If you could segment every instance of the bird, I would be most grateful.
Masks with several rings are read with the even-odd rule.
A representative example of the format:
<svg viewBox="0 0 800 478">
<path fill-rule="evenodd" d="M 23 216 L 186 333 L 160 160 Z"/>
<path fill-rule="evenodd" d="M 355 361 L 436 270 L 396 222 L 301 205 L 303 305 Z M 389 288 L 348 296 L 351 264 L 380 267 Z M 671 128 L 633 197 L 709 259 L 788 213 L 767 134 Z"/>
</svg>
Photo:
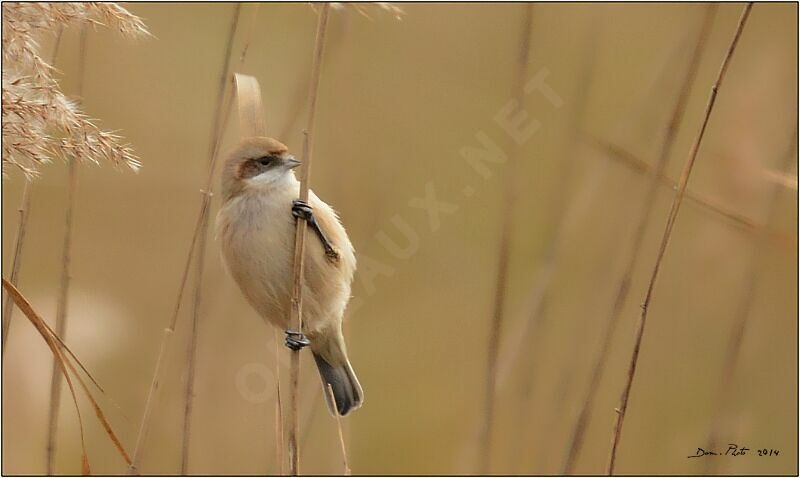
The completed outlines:
<svg viewBox="0 0 800 478">
<path fill-rule="evenodd" d="M 286 332 L 286 346 L 294 350 L 309 346 L 318 369 L 328 407 L 332 414 L 344 416 L 363 405 L 364 393 L 349 360 L 342 330 L 342 321 L 351 293 L 351 286 L 356 266 L 355 250 L 336 212 L 310 190 L 307 203 L 298 199 L 300 186 L 293 170 L 302 163 L 292 156 L 285 145 L 272 138 L 257 136 L 243 139 L 228 155 L 221 172 L 222 205 L 217 215 L 216 230 L 225 267 L 249 304 L 263 320 Z M 289 321 L 293 287 L 293 269 L 296 220 L 303 217 L 314 234 L 306 239 L 304 270 L 302 284 L 302 331 L 289 330 Z"/>
</svg>

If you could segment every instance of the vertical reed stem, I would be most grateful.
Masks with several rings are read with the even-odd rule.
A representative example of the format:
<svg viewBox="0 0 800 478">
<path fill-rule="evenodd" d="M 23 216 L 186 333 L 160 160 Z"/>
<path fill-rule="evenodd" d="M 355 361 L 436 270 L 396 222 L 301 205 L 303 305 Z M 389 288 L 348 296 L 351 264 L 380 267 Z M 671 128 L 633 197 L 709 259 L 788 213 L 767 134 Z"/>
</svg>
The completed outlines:
<svg viewBox="0 0 800 478">
<path fill-rule="evenodd" d="M 590 374 L 590 379 L 584 397 L 581 401 L 581 409 L 572 429 L 571 440 L 563 471 L 565 475 L 571 474 L 581 451 L 586 428 L 590 420 L 594 403 L 622 309 L 627 299 L 633 274 L 638 261 L 648 224 L 655 208 L 655 202 L 662 177 L 672 152 L 672 148 L 684 115 L 689 97 L 717 8 L 716 4 L 708 4 L 698 37 L 665 133 L 655 167 L 649 170 L 649 181 L 635 227 L 631 247 L 625 264 L 625 268 L 617 287 L 616 297 L 607 320 L 599 351 L 594 359 Z"/>
<path fill-rule="evenodd" d="M 285 473 L 283 447 L 284 428 L 283 423 L 283 414 L 282 393 L 280 383 L 280 374 L 279 351 L 280 343 L 277 329 L 273 329 L 274 349 L 275 378 L 276 384 L 275 419 L 275 452 L 278 474 L 283 476 Z"/>
<path fill-rule="evenodd" d="M 191 421 L 194 405 L 194 393 L 197 355 L 197 343 L 199 312 L 201 304 L 206 245 L 208 233 L 209 215 L 210 211 L 207 207 L 204 211 L 200 228 L 197 252 L 197 265 L 195 271 L 194 297 L 191 314 L 188 364 L 183 423 L 181 462 L 180 475 L 188 475 L 189 453 L 191 438 Z M 222 110 L 224 106 L 226 87 L 229 81 L 229 66 L 241 10 L 241 3 L 237 3 L 234 11 L 220 76 L 212 129 L 209 142 L 208 161 L 210 168 L 214 159 L 214 155 L 222 138 Z"/>
<path fill-rule="evenodd" d="M 66 337 L 66 332 L 69 289 L 71 277 L 70 273 L 72 245 L 72 227 L 76 203 L 77 181 L 77 158 L 71 157 L 68 160 L 68 188 L 67 203 L 65 219 L 65 230 L 62 244 L 62 256 L 60 286 L 56 314 L 56 323 L 55 328 L 56 334 L 63 341 Z M 55 472 L 56 440 L 60 407 L 62 376 L 59 372 L 58 358 L 54 356 L 51 380 L 49 408 L 48 430 L 46 452 L 48 474 L 52 476 Z M 81 30 L 80 36 L 77 95 L 82 103 L 86 55 L 87 28 L 84 24 Z"/>
<path fill-rule="evenodd" d="M 567 231 L 568 217 L 572 216 L 574 206 L 570 199 L 573 195 L 575 176 L 575 166 L 579 158 L 578 144 L 583 125 L 590 92 L 592 89 L 599 37 L 598 22 L 594 18 L 590 26 L 591 30 L 584 39 L 585 43 L 577 84 L 577 91 L 570 116 L 569 134 L 562 153 L 563 163 L 557 182 L 558 195 L 544 242 L 544 252 L 529 294 L 530 303 L 528 307 L 527 318 L 522 327 L 522 332 L 510 335 L 518 340 L 509 347 L 509 358 L 505 364 L 500 363 L 498 385 L 501 389 L 508 379 L 514 366 L 519 364 L 525 351 L 529 366 L 521 379 L 520 389 L 522 398 L 518 416 L 522 435 L 516 441 L 519 457 L 531 449 L 531 445 L 524 437 L 529 428 L 529 419 L 533 408 L 528 404 L 540 364 L 531 353 L 540 350 L 539 344 L 546 339 L 547 307 L 550 297 L 552 281 L 561 256 L 561 248 L 565 241 Z M 519 459 L 520 468 L 526 464 Z"/>
<path fill-rule="evenodd" d="M 344 435 L 340 415 L 334 414 L 337 428 L 340 447 L 342 456 L 343 472 L 343 476 L 349 476 L 352 474 L 350 469 Z M 329 383 L 325 391 L 334 404 L 335 399 L 332 387 Z"/>
<path fill-rule="evenodd" d="M 18 281 L 19 270 L 22 262 L 22 253 L 30 210 L 31 204 L 31 195 L 32 181 L 25 177 L 22 196 L 18 210 L 19 214 L 19 221 L 15 241 L 10 280 L 12 284 L 17 285 Z M 2 318 L 2 354 L 4 358 L 6 350 L 6 342 L 10 328 L 11 317 L 14 309 L 12 299 L 10 295 L 6 294 Z"/>
<path fill-rule="evenodd" d="M 309 94 L 309 106 L 303 146 L 299 198 L 303 201 L 308 201 L 310 175 L 312 163 L 312 139 L 324 49 L 326 32 L 328 23 L 330 4 L 324 2 L 318 20 Z M 293 476 L 299 476 L 299 459 L 298 438 L 299 434 L 298 389 L 300 360 L 299 350 L 290 351 L 291 358 L 290 364 L 289 425 L 288 441 L 289 473 Z M 293 284 L 289 325 L 302 333 L 302 279 L 304 260 L 306 229 L 306 222 L 303 218 L 297 221 L 294 254 Z"/>
<path fill-rule="evenodd" d="M 487 364 L 485 394 L 485 406 L 480 438 L 479 457 L 479 474 L 485 475 L 489 473 L 491 462 L 491 448 L 496 392 L 497 370 L 497 362 L 505 312 L 505 300 L 508 278 L 508 266 L 510 251 L 514 203 L 516 199 L 515 183 L 517 158 L 511 156 L 506 176 L 505 197 L 502 203 L 502 218 L 493 312 L 490 324 L 487 352 Z M 520 108 L 524 103 L 524 94 L 523 87 L 526 77 L 530 46 L 531 27 L 533 15 L 533 3 L 522 4 L 524 11 L 522 17 L 520 46 L 512 90 L 512 95 Z"/>
<path fill-rule="evenodd" d="M 20 216 L 15 241 L 10 278 L 11 285 L 17 285 L 19 273 L 22 263 L 22 256 L 31 204 L 32 184 L 31 180 L 26 178 L 18 211 Z M 6 343 L 10 327 L 11 319 L 14 308 L 12 298 L 6 293 L 6 298 L 4 303 L 2 317 L 2 356 L 4 357 L 6 350 Z M 63 25 L 60 25 L 56 36 L 50 65 L 55 67 L 62 36 L 63 32 Z"/>
<path fill-rule="evenodd" d="M 699 132 L 692 146 L 687 160 L 681 173 L 671 209 L 668 215 L 664 231 L 641 309 L 635 333 L 634 345 L 627 372 L 627 376 L 616 413 L 612 436 L 612 443 L 606 473 L 612 476 L 616 464 L 617 452 L 629 399 L 630 392 L 634 379 L 646 323 L 647 316 L 655 285 L 660 269 L 672 232 L 697 155 L 706 131 L 719 89 L 723 82 L 732 57 L 754 3 L 750 2 L 744 8 L 731 42 L 727 50 L 715 82 L 712 86 L 711 91 Z"/>
<path fill-rule="evenodd" d="M 210 205 L 212 184 L 219 151 L 220 143 L 217 143 L 204 189 L 202 191 L 201 205 L 184 266 L 181 278 L 174 310 L 167 328 L 163 330 L 161 342 L 144 410 L 137 437 L 131 464 L 128 469 L 128 474 L 138 474 L 138 468 L 140 464 L 143 446 L 149 431 L 150 418 L 160 383 L 160 378 L 164 357 L 169 346 L 169 341 L 175 329 L 194 254 L 197 247 L 205 216 Z M 224 108 L 224 115 L 221 128 L 224 133 L 228 121 L 233 95 L 230 94 Z"/>
</svg>

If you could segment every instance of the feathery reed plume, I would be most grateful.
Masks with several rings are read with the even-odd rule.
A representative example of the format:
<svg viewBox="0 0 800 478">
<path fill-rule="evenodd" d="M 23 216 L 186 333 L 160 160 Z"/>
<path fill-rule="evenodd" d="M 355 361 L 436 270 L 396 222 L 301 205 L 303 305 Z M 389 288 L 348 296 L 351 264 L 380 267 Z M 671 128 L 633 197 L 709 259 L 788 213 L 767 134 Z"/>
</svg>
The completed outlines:
<svg viewBox="0 0 800 478">
<path fill-rule="evenodd" d="M 55 332 L 57 336 L 62 338 L 66 336 L 67 315 L 69 294 L 72 244 L 72 227 L 76 202 L 77 180 L 77 159 L 70 156 L 67 160 L 68 170 L 68 194 L 62 250 L 61 276 L 56 314 L 56 325 Z M 51 381 L 48 429 L 48 436 L 46 449 L 47 469 L 49 475 L 55 474 L 55 455 L 61 392 L 61 375 L 57 370 L 57 357 L 54 359 Z M 80 35 L 77 96 L 82 100 L 86 58 L 87 26 L 83 25 Z"/>
<path fill-rule="evenodd" d="M 113 430 L 105 415 L 87 386 L 64 351 L 75 361 L 102 393 L 102 389 L 83 365 L 61 339 L 34 310 L 28 300 L 7 280 L 3 277 L 2 282 L 4 288 L 17 306 L 23 312 L 45 341 L 56 360 L 56 365 L 65 377 L 75 406 L 80 430 L 82 456 L 82 472 L 87 475 L 91 471 L 85 444 L 83 420 L 77 400 L 77 396 L 72 379 L 75 378 L 89 400 L 106 433 L 124 460 L 130 464 L 130 458 Z M 72 371 L 72 377 L 68 373 Z"/>
<path fill-rule="evenodd" d="M 615 469 L 618 446 L 620 440 L 631 389 L 635 374 L 649 307 L 658 275 L 685 192 L 688 181 L 691 173 L 715 103 L 719 89 L 723 82 L 732 57 L 754 3 L 750 2 L 744 7 L 735 32 L 724 58 L 710 94 L 700 129 L 681 173 L 671 209 L 668 215 L 664 231 L 645 295 L 636 329 L 634 343 L 626 378 L 619 405 L 615 411 L 616 415 L 612 435 L 612 441 L 608 464 L 606 471 L 608 475 L 612 475 Z"/>
<path fill-rule="evenodd" d="M 660 182 L 670 157 L 674 143 L 684 115 L 690 94 L 717 8 L 716 4 L 709 4 L 706 9 L 696 43 L 663 138 L 659 154 L 654 167 L 649 171 L 649 180 L 636 222 L 631 245 L 623 273 L 618 283 L 615 299 L 606 323 L 599 350 L 595 356 L 591 368 L 589 382 L 581 402 L 581 408 L 577 418 L 572 427 L 570 443 L 562 474 L 568 475 L 572 473 L 582 448 L 585 431 L 590 419 L 595 400 L 606 364 L 623 305 L 626 303 L 634 271 L 638 262 L 648 224 L 654 210 Z"/>
<path fill-rule="evenodd" d="M 317 25 L 309 94 L 308 112 L 302 152 L 302 165 L 300 173 L 300 183 L 299 200 L 308 201 L 309 182 L 312 163 L 312 138 L 321 73 L 330 5 L 326 3 L 322 5 Z M 293 476 L 299 476 L 299 460 L 298 437 L 299 433 L 298 390 L 300 359 L 299 350 L 291 350 L 290 356 L 289 404 L 288 413 L 289 428 L 288 439 L 289 473 Z M 294 251 L 291 307 L 289 324 L 296 330 L 302 332 L 302 276 L 303 272 L 306 232 L 306 221 L 300 218 L 296 224 L 296 233 Z"/>
<path fill-rule="evenodd" d="M 86 26 L 106 24 L 127 36 L 140 37 L 150 35 L 140 19 L 114 3 L 59 3 L 3 2 L 3 23 L 2 130 L 3 143 L 2 166 L 5 174 L 8 165 L 18 168 L 28 177 L 37 174 L 39 166 L 49 162 L 55 157 L 67 160 L 71 158 L 95 162 L 108 161 L 117 166 L 124 165 L 135 170 L 140 167 L 140 163 L 129 146 L 120 144 L 120 137 L 113 133 L 101 130 L 87 117 L 61 92 L 52 76 L 53 67 L 40 57 L 37 37 L 62 27 L 77 24 Z"/>
<path fill-rule="evenodd" d="M 484 408 L 480 438 L 479 459 L 479 474 L 489 474 L 491 462 L 491 448 L 496 392 L 497 370 L 497 362 L 505 312 L 505 301 L 512 229 L 514 203 L 516 199 L 516 167 L 518 151 L 510 155 L 510 161 L 506 174 L 505 197 L 501 204 L 503 210 L 499 244 L 493 311 L 490 323 L 487 353 L 487 363 Z M 518 106 L 524 105 L 525 96 L 523 86 L 526 79 L 529 54 L 533 8 L 533 4 L 524 4 L 520 34 L 520 44 L 512 88 L 512 95 Z"/>
<path fill-rule="evenodd" d="M 342 456 L 343 474 L 345 476 L 350 476 L 352 473 L 349 465 L 347 452 L 343 430 L 340 416 L 338 414 L 334 414 Z M 335 399 L 332 387 L 328 384 L 325 391 L 333 402 L 330 403 L 335 403 Z"/>
<path fill-rule="evenodd" d="M 188 362 L 183 425 L 180 475 L 187 475 L 189 466 L 189 452 L 191 440 L 191 421 L 194 403 L 194 393 L 196 366 L 198 325 L 200 306 L 201 305 L 205 256 L 210 210 L 206 208 L 201 222 L 197 252 L 197 264 L 195 270 L 193 302 L 191 312 Z M 222 135 L 221 122 L 227 84 L 229 80 L 230 62 L 241 10 L 242 4 L 237 2 L 234 10 L 219 81 L 218 92 L 208 150 L 208 163 L 210 167 Z M 244 52 L 239 60 L 244 62 Z"/>
<path fill-rule="evenodd" d="M 22 198 L 20 202 L 18 227 L 16 233 L 10 278 L 10 282 L 15 285 L 18 283 L 18 277 L 22 262 L 22 256 L 27 229 L 27 225 L 31 207 L 32 181 L 26 178 L 23 188 Z M 12 300 L 10 296 L 6 295 L 3 309 L 2 320 L 2 355 L 4 356 L 6 349 L 6 342 L 10 328 L 11 318 L 14 310 Z M 55 68 L 58 53 L 61 43 L 63 31 L 63 25 L 58 28 L 55 40 L 50 63 Z"/>
<path fill-rule="evenodd" d="M 708 437 L 705 444 L 709 450 L 716 449 L 723 425 L 725 406 L 732 394 L 732 389 L 735 373 L 738 366 L 743 340 L 749 327 L 749 322 L 755 319 L 752 313 L 753 304 L 757 294 L 759 274 L 758 269 L 765 254 L 769 249 L 768 239 L 765 227 L 760 229 L 758 234 L 753 238 L 750 254 L 746 266 L 747 273 L 743 290 L 732 329 L 732 334 L 729 340 L 719 385 L 714 402 L 715 406 Z M 769 191 L 763 221 L 765 226 L 772 224 L 778 219 L 778 209 L 780 194 L 782 188 L 780 184 L 773 184 Z M 787 173 L 796 157 L 796 134 L 798 127 L 796 122 L 790 133 L 790 142 L 781 160 L 780 173 Z M 714 472 L 715 460 L 706 460 L 704 474 L 710 474 Z"/>
</svg>

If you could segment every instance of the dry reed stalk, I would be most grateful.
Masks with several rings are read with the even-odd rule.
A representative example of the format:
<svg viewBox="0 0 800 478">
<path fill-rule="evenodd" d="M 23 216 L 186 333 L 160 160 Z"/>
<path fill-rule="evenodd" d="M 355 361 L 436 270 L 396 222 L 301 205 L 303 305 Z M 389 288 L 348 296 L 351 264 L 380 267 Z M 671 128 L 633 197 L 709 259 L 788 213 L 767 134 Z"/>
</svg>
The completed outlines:
<svg viewBox="0 0 800 478">
<path fill-rule="evenodd" d="M 655 209 L 655 204 L 660 183 L 670 157 L 688 102 L 689 97 L 717 8 L 716 4 L 709 4 L 706 10 L 689 63 L 664 135 L 659 154 L 654 167 L 650 169 L 648 185 L 635 224 L 631 247 L 625 262 L 624 271 L 620 277 L 614 302 L 606 321 L 600 347 L 592 363 L 589 382 L 582 400 L 580 412 L 572 427 L 570 443 L 562 473 L 566 475 L 572 474 L 581 450 L 587 425 L 591 419 L 591 414 L 619 320 L 622 309 L 627 299 L 633 275 L 637 265 L 649 222 Z"/>
<path fill-rule="evenodd" d="M 253 10 L 250 16 L 250 23 L 247 29 L 246 40 L 243 47 L 239 57 L 239 62 L 240 68 L 244 63 L 250 44 L 251 34 L 256 24 L 256 20 L 258 16 L 259 8 L 260 4 L 256 2 L 253 6 Z"/>
<path fill-rule="evenodd" d="M 512 228 L 514 203 L 516 199 L 516 173 L 519 151 L 509 155 L 510 161 L 506 172 L 505 197 L 501 204 L 502 216 L 494 297 L 493 313 L 490 323 L 487 353 L 487 362 L 484 410 L 479 441 L 479 473 L 485 475 L 489 473 L 491 462 L 491 447 L 496 393 L 497 363 L 505 313 L 505 300 L 508 278 L 508 268 Z M 524 105 L 525 96 L 523 86 L 526 79 L 530 45 L 531 29 L 533 14 L 533 4 L 523 4 L 524 11 L 522 17 L 520 45 L 512 88 L 512 96 L 519 108 Z"/>
<path fill-rule="evenodd" d="M 117 450 L 126 462 L 130 464 L 130 458 L 121 443 L 88 387 L 78 373 L 75 367 L 68 359 L 63 350 L 74 360 L 98 388 L 103 391 L 92 376 L 76 356 L 62 340 L 35 311 L 27 299 L 20 293 L 18 289 L 6 279 L 2 279 L 3 286 L 13 301 L 27 317 L 45 341 L 56 359 L 56 364 L 66 379 L 76 409 L 80 430 L 82 454 L 82 473 L 87 474 L 91 472 L 85 444 L 83 422 L 72 379 L 67 370 L 71 371 L 89 400 L 102 426 Z"/>
<path fill-rule="evenodd" d="M 22 264 L 22 252 L 23 252 L 28 220 L 31 206 L 32 181 L 26 177 L 19 209 L 19 218 L 18 227 L 16 233 L 10 278 L 10 282 L 15 285 L 18 283 L 19 270 Z M 7 294 L 4 304 L 2 318 L 2 356 L 4 356 L 6 349 L 6 342 L 10 328 L 11 319 L 14 309 L 11 297 Z M 63 33 L 63 24 L 58 29 L 56 36 L 50 63 L 50 64 L 55 69 L 57 56 L 60 46 Z"/>
<path fill-rule="evenodd" d="M 321 395 L 313 392 L 317 385 L 316 380 L 307 380 L 306 384 L 303 388 L 303 394 L 306 398 L 299 408 L 306 410 L 301 421 L 301 428 L 299 446 L 300 449 L 304 448 L 310 437 L 313 427 L 313 423 L 317 416 L 319 411 L 326 407 Z M 345 425 L 345 441 L 347 444 L 347 428 Z"/>
<path fill-rule="evenodd" d="M 535 347 L 529 347 L 530 341 L 541 335 L 535 333 L 544 322 L 544 311 L 553 274 L 557 267 L 557 262 L 560 256 L 560 248 L 564 241 L 566 233 L 566 219 L 570 214 L 570 202 L 575 179 L 575 164 L 579 155 L 576 148 L 584 119 L 590 90 L 593 83 L 598 37 L 597 24 L 592 24 L 593 31 L 586 38 L 585 52 L 577 82 L 579 86 L 570 121 L 570 134 L 565 143 L 563 155 L 564 165 L 557 181 L 558 185 L 555 189 L 559 192 L 548 230 L 548 235 L 545 239 L 541 263 L 538 267 L 529 295 L 531 299 L 528 307 L 529 313 L 522 332 L 514 335 L 518 337 L 518 341 L 511 346 L 512 352 L 506 362 L 500 364 L 498 386 L 502 387 L 510 374 L 514 364 L 519 362 L 520 356 L 525 349 L 535 349 Z"/>
<path fill-rule="evenodd" d="M 151 383 L 135 445 L 132 461 L 128 469 L 128 474 L 138 474 L 138 467 L 140 463 L 144 442 L 148 433 L 150 418 L 160 382 L 160 376 L 164 358 L 166 351 L 169 347 L 170 338 L 174 332 L 193 259 L 199 240 L 200 233 L 210 204 L 213 179 L 218 161 L 220 143 L 217 143 L 204 189 L 201 190 L 201 205 L 190 244 L 179 285 L 178 293 L 174 310 L 167 328 L 164 329 Z M 223 134 L 227 125 L 232 102 L 232 95 L 228 95 L 221 127 Z"/>
<path fill-rule="evenodd" d="M 647 316 L 655 285 L 660 269 L 685 192 L 698 152 L 706 131 L 719 89 L 723 82 L 732 57 L 754 3 L 750 2 L 744 8 L 740 18 L 734 35 L 728 48 L 715 81 L 712 87 L 699 132 L 690 150 L 689 155 L 681 173 L 671 209 L 668 215 L 664 231 L 641 309 L 641 313 L 636 327 L 634 344 L 619 405 L 615 410 L 616 414 L 612 435 L 612 443 L 606 473 L 612 476 L 616 463 L 617 452 L 629 400 L 630 391 L 634 380 L 640 350 L 646 324 Z"/>
<path fill-rule="evenodd" d="M 56 313 L 56 323 L 55 332 L 58 337 L 65 338 L 66 332 L 69 289 L 71 278 L 72 227 L 76 205 L 77 183 L 77 159 L 73 157 L 68 157 L 68 191 L 65 221 L 65 228 L 62 245 L 62 256 L 60 285 Z M 61 375 L 58 371 L 58 357 L 54 357 L 51 379 L 47 444 L 46 449 L 47 473 L 52 476 L 55 472 L 55 455 L 61 392 Z M 86 57 L 87 27 L 83 25 L 80 35 L 77 96 L 83 101 L 83 91 Z"/>
<path fill-rule="evenodd" d="M 677 46 L 660 67 L 657 74 L 642 96 L 645 100 L 660 91 L 661 84 L 673 70 L 673 65 L 681 56 L 682 50 Z M 592 188 L 585 187 L 574 191 L 575 195 L 569 210 L 565 213 L 564 224 L 565 228 L 579 219 L 579 211 L 590 198 L 585 191 Z M 498 363 L 498 386 L 502 387 L 511 374 L 514 361 L 506 358 L 502 363 Z M 475 427 L 475 431 L 469 435 L 474 438 L 465 440 L 466 444 L 462 450 L 462 456 L 475 456 L 473 447 L 478 441 L 480 422 Z M 532 315 L 538 307 L 542 307 L 542 315 L 537 320 L 542 322 L 547 302 L 545 298 L 532 296 L 528 308 L 528 314 Z M 531 290 L 540 294 L 546 289 L 538 283 L 549 281 L 547 277 L 540 275 L 535 279 Z M 527 344 L 521 339 L 502 350 L 510 350 L 518 355 Z M 508 334 L 512 337 L 524 338 L 521 330 Z M 597 183 L 601 177 L 597 175 L 591 175 L 592 184 Z M 583 129 L 573 134 L 580 137 L 585 136 Z M 522 326 L 530 326 L 527 320 Z M 464 458 L 459 458 L 459 464 Z M 582 196 L 577 193 L 581 192 Z"/>
<path fill-rule="evenodd" d="M 752 242 L 752 248 L 746 268 L 747 272 L 744 287 L 744 292 L 741 296 L 727 349 L 718 390 L 714 402 L 714 414 L 712 418 L 708 437 L 706 441 L 707 449 L 714 450 L 718 445 L 724 418 L 725 406 L 732 394 L 732 388 L 735 374 L 739 361 L 743 340 L 749 327 L 749 322 L 755 319 L 752 314 L 752 309 L 757 293 L 759 266 L 764 259 L 764 255 L 769 249 L 769 243 L 765 228 L 761 229 Z M 778 207 L 782 185 L 776 183 L 770 188 L 764 213 L 764 225 L 768 226 L 775 223 L 778 218 Z M 795 158 L 797 123 L 791 131 L 789 145 L 781 160 L 781 173 L 788 172 Z M 706 460 L 703 474 L 713 474 L 719 460 Z"/>
<path fill-rule="evenodd" d="M 31 195 L 32 181 L 26 178 L 20 203 L 18 210 L 19 214 L 18 226 L 16 232 L 10 279 L 11 283 L 16 284 L 18 283 L 19 270 L 22 263 L 22 255 L 27 228 L 27 224 L 31 206 Z M 6 343 L 10 328 L 11 319 L 13 311 L 13 303 L 10 296 L 6 295 L 3 311 L 2 320 L 2 356 L 4 357 L 6 350 Z"/>
<path fill-rule="evenodd" d="M 309 77 L 304 70 L 298 79 L 295 83 L 295 88 L 292 94 L 292 101 L 288 116 L 285 121 L 279 137 L 284 140 L 290 137 L 292 132 L 296 130 L 296 125 L 306 104 L 309 87 Z M 337 53 L 341 51 L 340 46 L 344 43 L 344 39 L 347 35 L 350 29 L 345 29 L 341 34 L 337 35 L 333 32 L 328 38 L 326 46 L 326 53 L 329 61 L 333 61 Z M 344 10 L 342 13 L 348 14 L 350 10 Z"/>
<path fill-rule="evenodd" d="M 195 269 L 194 288 L 194 293 L 191 314 L 187 376 L 183 422 L 181 461 L 180 475 L 188 475 L 189 453 L 191 439 L 191 421 L 194 405 L 194 393 L 197 352 L 197 343 L 199 312 L 202 298 L 203 275 L 205 267 L 205 255 L 210 211 L 207 207 L 204 212 L 199 232 L 199 238 L 197 250 L 197 265 Z M 220 76 L 216 103 L 208 152 L 208 163 L 210 167 L 222 138 L 221 117 L 225 100 L 226 86 L 229 81 L 230 62 L 242 5 L 238 2 L 234 10 Z M 244 53 L 239 60 L 244 61 Z"/>
<path fill-rule="evenodd" d="M 283 438 L 284 434 L 283 419 L 283 413 L 282 396 L 280 384 L 280 374 L 279 351 L 280 344 L 277 329 L 273 329 L 274 351 L 275 376 L 276 384 L 275 419 L 275 451 L 276 461 L 278 468 L 278 475 L 285 475 L 283 448 Z"/>
<path fill-rule="evenodd" d="M 309 93 L 308 113 L 302 152 L 302 167 L 300 173 L 300 183 L 299 200 L 308 201 L 309 182 L 312 163 L 312 139 L 325 42 L 325 38 L 328 24 L 330 4 L 325 2 L 322 6 L 318 19 Z M 289 425 L 288 439 L 289 475 L 299 476 L 299 460 L 298 437 L 299 433 L 298 390 L 300 359 L 299 350 L 291 350 L 290 356 L 289 405 L 288 417 Z M 296 223 L 296 233 L 294 249 L 294 259 L 291 306 L 289 323 L 297 332 L 302 332 L 302 276 L 304 268 L 306 229 L 306 221 L 301 218 Z"/>
<path fill-rule="evenodd" d="M 55 369 L 60 371 L 66 379 L 73 403 L 75 407 L 79 426 L 81 449 L 81 465 L 83 475 L 90 475 L 91 469 L 86 448 L 84 427 L 82 415 L 77 400 L 77 395 L 72 381 L 65 365 L 66 360 L 60 348 L 60 344 L 56 344 L 43 321 L 35 312 L 30 304 L 12 284 L 3 278 L 3 285 L 10 297 L 30 320 L 45 341 L 54 357 Z M 48 471 L 50 470 L 51 464 L 48 457 Z"/>
<path fill-rule="evenodd" d="M 590 26 L 591 31 L 585 38 L 584 52 L 577 83 L 578 89 L 570 116 L 569 136 L 565 143 L 562 157 L 564 161 L 556 189 L 558 195 L 544 243 L 544 253 L 529 294 L 530 300 L 526 320 L 520 333 L 511 335 L 517 338 L 517 342 L 509 345 L 510 351 L 508 360 L 498 364 L 498 385 L 501 389 L 511 374 L 511 369 L 522 360 L 523 352 L 538 350 L 537 341 L 546 336 L 543 332 L 552 279 L 557 268 L 568 227 L 566 218 L 571 216 L 571 199 L 576 178 L 575 169 L 579 154 L 576 148 L 584 120 L 590 91 L 593 84 L 596 55 L 599 34 L 598 23 L 592 22 Z M 523 433 L 528 430 L 529 415 L 532 410 L 526 403 L 533 385 L 537 361 L 531 360 L 531 366 L 523 376 L 521 384 L 523 402 L 518 412 L 519 422 L 526 425 L 519 429 Z M 515 441 L 519 448 L 517 456 L 521 456 L 528 444 L 523 438 Z"/>
<path fill-rule="evenodd" d="M 334 414 L 337 428 L 340 447 L 342 455 L 343 475 L 348 477 L 353 473 L 349 465 L 346 445 L 340 416 L 338 414 Z M 329 383 L 325 391 L 329 396 L 332 401 L 331 403 L 335 403 L 333 389 Z"/>
</svg>

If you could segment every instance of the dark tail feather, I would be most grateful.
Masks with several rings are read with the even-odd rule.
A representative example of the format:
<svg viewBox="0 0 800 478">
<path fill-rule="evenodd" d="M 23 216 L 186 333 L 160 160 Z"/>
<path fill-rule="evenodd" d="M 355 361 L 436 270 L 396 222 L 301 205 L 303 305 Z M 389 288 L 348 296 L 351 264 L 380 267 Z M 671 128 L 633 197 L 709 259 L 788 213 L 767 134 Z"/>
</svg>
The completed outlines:
<svg viewBox="0 0 800 478">
<path fill-rule="evenodd" d="M 320 354 L 313 353 L 314 358 L 322 380 L 324 389 L 323 393 L 331 413 L 337 413 L 342 416 L 346 415 L 351 411 L 360 407 L 363 401 L 363 392 L 349 362 L 345 361 L 343 365 L 337 366 L 330 365 Z M 330 393 L 328 389 L 329 385 L 332 390 L 335 403 L 331 403 Z"/>
</svg>

